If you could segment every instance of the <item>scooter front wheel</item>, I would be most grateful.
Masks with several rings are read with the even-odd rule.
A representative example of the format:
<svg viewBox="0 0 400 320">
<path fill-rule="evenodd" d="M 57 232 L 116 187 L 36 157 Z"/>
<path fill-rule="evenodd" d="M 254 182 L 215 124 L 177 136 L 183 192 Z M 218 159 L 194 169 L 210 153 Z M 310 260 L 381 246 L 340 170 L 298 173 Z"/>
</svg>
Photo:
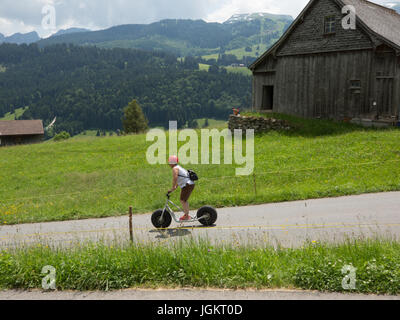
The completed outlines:
<svg viewBox="0 0 400 320">
<path fill-rule="evenodd" d="M 163 214 L 163 210 L 156 210 L 152 215 L 151 220 L 154 227 L 158 229 L 163 229 L 167 228 L 171 225 L 172 221 L 171 215 L 167 212 L 164 213 L 164 216 Z"/>
<path fill-rule="evenodd" d="M 218 216 L 217 212 L 214 208 L 209 206 L 205 206 L 205 207 L 200 208 L 197 213 L 197 217 L 199 220 L 199 222 L 205 226 L 210 226 L 214 225 L 217 220 Z"/>
</svg>

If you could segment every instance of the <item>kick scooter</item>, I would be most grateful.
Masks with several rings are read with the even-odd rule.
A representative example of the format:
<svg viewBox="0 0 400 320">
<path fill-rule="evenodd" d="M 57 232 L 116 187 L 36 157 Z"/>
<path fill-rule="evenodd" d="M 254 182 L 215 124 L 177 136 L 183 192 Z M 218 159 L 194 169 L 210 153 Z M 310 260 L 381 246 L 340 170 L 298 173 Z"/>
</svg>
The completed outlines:
<svg viewBox="0 0 400 320">
<path fill-rule="evenodd" d="M 170 199 L 170 195 L 168 192 L 166 204 L 164 208 L 156 211 L 152 214 L 151 221 L 155 228 L 160 229 L 164 229 L 169 228 L 173 220 L 177 223 L 183 224 L 188 223 L 200 222 L 203 226 L 212 226 L 216 221 L 218 216 L 216 211 L 213 207 L 209 206 L 205 206 L 199 209 L 197 213 L 196 217 L 193 217 L 189 220 L 181 221 L 176 217 L 175 212 L 171 209 L 170 205 L 176 208 L 181 212 L 184 212 L 181 208 L 173 203 Z"/>
</svg>

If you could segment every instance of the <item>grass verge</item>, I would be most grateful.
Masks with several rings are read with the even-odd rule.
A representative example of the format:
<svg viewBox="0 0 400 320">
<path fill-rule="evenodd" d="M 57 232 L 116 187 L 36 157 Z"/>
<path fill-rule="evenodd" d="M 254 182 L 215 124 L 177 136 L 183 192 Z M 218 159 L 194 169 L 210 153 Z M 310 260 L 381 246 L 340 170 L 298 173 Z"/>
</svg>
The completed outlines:
<svg viewBox="0 0 400 320">
<path fill-rule="evenodd" d="M 50 248 L 42 246 L 0 251 L 0 289 L 22 289 L 41 288 L 44 275 L 40 273 L 44 266 L 51 265 L 56 269 L 56 285 L 58 290 L 106 290 L 139 287 L 153 288 L 158 287 L 205 287 L 239 289 L 250 288 L 266 289 L 271 288 L 290 288 L 307 289 L 331 292 L 346 292 L 376 294 L 400 294 L 400 244 L 392 241 L 370 240 L 359 240 L 335 245 L 312 243 L 296 249 L 226 245 L 211 246 L 207 241 L 178 242 L 170 246 L 150 245 L 124 245 L 114 246 L 103 244 L 88 244 L 78 246 L 72 249 Z M 345 265 L 355 267 L 355 290 L 344 290 L 342 283 L 346 274 L 341 271 Z"/>
</svg>

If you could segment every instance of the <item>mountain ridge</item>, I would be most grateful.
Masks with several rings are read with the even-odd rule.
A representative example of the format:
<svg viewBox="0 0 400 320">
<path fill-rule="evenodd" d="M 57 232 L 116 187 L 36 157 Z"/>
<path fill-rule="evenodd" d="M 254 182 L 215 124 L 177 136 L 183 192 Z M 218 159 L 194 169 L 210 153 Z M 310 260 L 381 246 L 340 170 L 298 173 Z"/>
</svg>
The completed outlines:
<svg viewBox="0 0 400 320">
<path fill-rule="evenodd" d="M 239 14 L 235 14 L 231 16 L 228 20 L 222 23 L 225 24 L 233 23 L 243 21 L 250 21 L 262 18 L 276 19 L 276 18 L 284 20 L 293 20 L 293 17 L 289 15 L 272 14 L 270 13 L 257 12 L 255 13 Z"/>
<path fill-rule="evenodd" d="M 7 42 L 7 43 L 22 44 L 29 44 L 34 43 L 40 40 L 41 39 L 36 31 L 31 31 L 33 32 L 23 33 L 16 33 L 10 36 L 6 37 L 4 35 L 0 34 L 0 43 Z"/>
<path fill-rule="evenodd" d="M 89 32 L 93 31 L 85 28 L 79 28 L 73 27 L 71 28 L 65 29 L 61 29 L 59 30 L 55 33 L 50 36 L 50 37 L 63 35 L 66 34 L 70 34 L 84 32 Z"/>
<path fill-rule="evenodd" d="M 207 22 L 203 20 L 177 19 L 166 19 L 149 24 L 130 24 L 115 26 L 102 30 L 60 35 L 38 41 L 40 47 L 63 43 L 69 43 L 77 45 L 95 45 L 102 48 L 132 48 L 137 49 L 166 51 L 181 56 L 194 56 L 223 53 L 230 50 L 255 46 L 259 44 L 270 45 L 277 40 L 293 21 L 290 16 L 257 13 L 243 16 L 233 16 L 224 23 L 212 22 Z"/>
</svg>

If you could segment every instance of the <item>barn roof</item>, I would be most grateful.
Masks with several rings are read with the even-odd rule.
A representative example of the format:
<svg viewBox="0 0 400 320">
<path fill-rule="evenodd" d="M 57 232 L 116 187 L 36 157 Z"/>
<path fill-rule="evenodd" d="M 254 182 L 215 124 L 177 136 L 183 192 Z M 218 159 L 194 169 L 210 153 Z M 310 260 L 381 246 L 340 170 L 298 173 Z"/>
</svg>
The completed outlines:
<svg viewBox="0 0 400 320">
<path fill-rule="evenodd" d="M 3 136 L 29 135 L 43 135 L 44 133 L 43 125 L 42 120 L 14 120 L 12 121 L 0 121 L 0 137 Z"/>
<path fill-rule="evenodd" d="M 342 7 L 346 5 L 350 5 L 355 6 L 358 23 L 362 25 L 367 31 L 373 34 L 377 37 L 383 40 L 397 49 L 400 50 L 400 15 L 394 10 L 371 2 L 366 0 L 332 0 Z M 249 66 L 250 69 L 254 69 L 262 60 L 281 45 L 307 12 L 310 7 L 318 0 L 311 0 L 278 41 L 258 59 Z"/>
<path fill-rule="evenodd" d="M 340 0 L 346 5 L 350 5 L 354 6 L 356 10 L 356 14 L 361 21 L 373 32 L 377 35 L 387 40 L 396 46 L 400 48 L 400 15 L 395 10 L 364 0 Z"/>
</svg>

